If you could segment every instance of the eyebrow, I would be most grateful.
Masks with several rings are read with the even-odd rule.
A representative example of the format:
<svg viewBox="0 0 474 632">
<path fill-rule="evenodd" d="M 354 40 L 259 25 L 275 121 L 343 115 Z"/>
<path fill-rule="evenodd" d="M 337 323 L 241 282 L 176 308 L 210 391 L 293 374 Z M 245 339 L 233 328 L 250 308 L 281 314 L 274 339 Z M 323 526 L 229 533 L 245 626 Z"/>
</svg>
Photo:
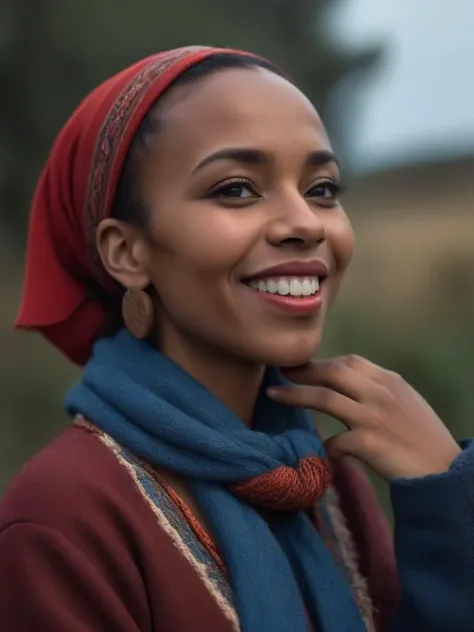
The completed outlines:
<svg viewBox="0 0 474 632">
<path fill-rule="evenodd" d="M 210 164 L 217 161 L 226 160 L 249 165 L 261 165 L 269 162 L 269 157 L 267 153 L 259 149 L 247 148 L 227 148 L 218 151 L 204 158 L 193 170 L 193 174 Z M 316 150 L 309 153 L 305 161 L 306 166 L 310 166 L 314 167 L 321 166 L 331 163 L 339 164 L 335 156 L 331 151 L 325 150 Z"/>
</svg>

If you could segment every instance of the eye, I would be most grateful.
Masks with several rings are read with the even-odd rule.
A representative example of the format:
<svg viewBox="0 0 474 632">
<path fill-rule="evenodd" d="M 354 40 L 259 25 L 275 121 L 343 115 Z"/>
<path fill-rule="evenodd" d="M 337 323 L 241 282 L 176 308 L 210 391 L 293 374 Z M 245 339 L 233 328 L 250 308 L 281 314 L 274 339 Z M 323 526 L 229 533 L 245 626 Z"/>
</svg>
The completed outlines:
<svg viewBox="0 0 474 632">
<path fill-rule="evenodd" d="M 260 197 L 254 191 L 252 183 L 245 179 L 229 179 L 229 180 L 222 182 L 217 185 L 210 191 L 209 196 L 213 198 L 230 199 L 238 200 L 253 199 Z"/>
<path fill-rule="evenodd" d="M 332 180 L 325 180 L 316 184 L 308 190 L 305 197 L 316 198 L 327 203 L 335 203 L 337 199 L 343 192 L 343 188 L 341 184 Z"/>
</svg>

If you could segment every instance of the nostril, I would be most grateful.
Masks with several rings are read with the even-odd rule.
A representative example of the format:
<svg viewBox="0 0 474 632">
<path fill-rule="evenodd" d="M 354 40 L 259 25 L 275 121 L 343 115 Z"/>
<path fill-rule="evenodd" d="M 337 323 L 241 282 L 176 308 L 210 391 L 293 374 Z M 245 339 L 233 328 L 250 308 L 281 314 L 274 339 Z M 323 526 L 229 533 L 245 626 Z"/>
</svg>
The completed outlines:
<svg viewBox="0 0 474 632">
<path fill-rule="evenodd" d="M 295 237 L 290 237 L 283 239 L 280 244 L 290 244 L 303 245 L 305 244 L 305 240 L 301 238 Z"/>
</svg>

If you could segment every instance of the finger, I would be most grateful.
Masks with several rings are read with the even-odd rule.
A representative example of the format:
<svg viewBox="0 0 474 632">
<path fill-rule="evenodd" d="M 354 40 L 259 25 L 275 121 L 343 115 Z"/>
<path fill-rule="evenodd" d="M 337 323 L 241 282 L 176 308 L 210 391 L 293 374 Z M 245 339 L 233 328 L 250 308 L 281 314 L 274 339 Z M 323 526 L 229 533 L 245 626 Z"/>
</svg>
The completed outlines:
<svg viewBox="0 0 474 632">
<path fill-rule="evenodd" d="M 317 387 L 303 386 L 293 387 L 272 387 L 267 390 L 268 396 L 278 402 L 287 405 L 315 410 L 329 415 L 339 420 L 349 428 L 354 428 L 365 426 L 366 415 L 364 407 L 350 398 L 326 387 Z"/>
<path fill-rule="evenodd" d="M 342 456 L 350 456 L 355 458 L 369 466 L 373 471 L 385 479 L 389 479 L 393 477 L 394 465 L 399 460 L 393 452 L 395 458 L 391 458 L 392 454 L 389 450 L 380 443 L 380 438 L 375 434 L 363 429 L 357 429 L 338 434 L 328 440 L 325 445 L 327 453 L 331 459 L 336 460 Z"/>
<path fill-rule="evenodd" d="M 363 373 L 355 369 L 340 358 L 336 358 L 331 360 L 311 363 L 302 367 L 291 369 L 286 369 L 282 372 L 289 380 L 297 384 L 304 384 L 322 386 L 332 389 L 360 403 L 365 402 L 373 396 L 380 387 Z"/>
<path fill-rule="evenodd" d="M 343 366 L 354 370 L 375 381 L 384 375 L 391 374 L 391 372 L 377 365 L 366 358 L 355 354 L 350 354 L 343 356 L 339 356 L 326 360 L 309 362 L 299 366 L 282 369 L 286 373 L 303 374 L 314 367 L 330 365 Z"/>
<path fill-rule="evenodd" d="M 366 445 L 367 441 L 365 439 L 366 433 L 360 431 L 360 430 L 355 429 L 348 431 L 339 433 L 328 439 L 325 443 L 326 452 L 330 458 L 336 460 L 344 456 L 352 456 L 364 462 L 367 462 Z"/>
<path fill-rule="evenodd" d="M 354 354 L 337 357 L 331 360 L 337 363 L 348 367 L 365 376 L 369 379 L 376 383 L 385 384 L 387 380 L 393 375 L 393 372 L 376 364 L 364 357 Z"/>
</svg>

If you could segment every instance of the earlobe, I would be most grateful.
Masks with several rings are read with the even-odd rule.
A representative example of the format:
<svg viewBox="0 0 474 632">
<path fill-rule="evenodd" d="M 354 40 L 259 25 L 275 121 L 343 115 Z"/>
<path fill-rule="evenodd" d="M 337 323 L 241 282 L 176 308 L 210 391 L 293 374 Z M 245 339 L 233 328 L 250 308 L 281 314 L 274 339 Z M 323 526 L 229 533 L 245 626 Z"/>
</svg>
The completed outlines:
<svg viewBox="0 0 474 632">
<path fill-rule="evenodd" d="M 125 288 L 145 289 L 150 283 L 150 277 L 147 264 L 148 252 L 146 240 L 137 229 L 124 222 L 110 218 L 100 222 L 96 234 L 96 247 L 103 266 L 108 274 Z"/>
</svg>

